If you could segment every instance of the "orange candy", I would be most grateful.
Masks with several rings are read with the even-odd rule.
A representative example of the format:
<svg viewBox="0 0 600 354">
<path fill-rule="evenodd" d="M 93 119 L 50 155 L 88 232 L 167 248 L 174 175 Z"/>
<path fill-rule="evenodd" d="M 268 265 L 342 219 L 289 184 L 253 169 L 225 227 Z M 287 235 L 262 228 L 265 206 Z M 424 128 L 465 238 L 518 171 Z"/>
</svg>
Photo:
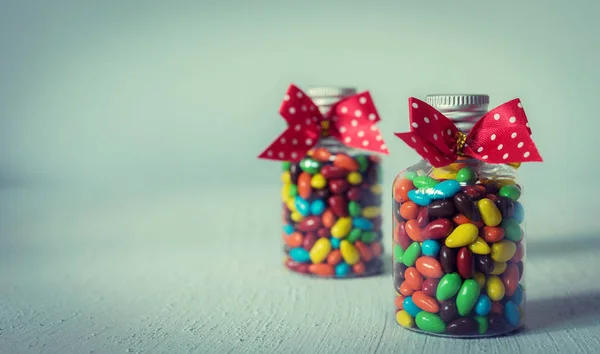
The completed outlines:
<svg viewBox="0 0 600 354">
<path fill-rule="evenodd" d="M 300 247 L 303 243 L 303 235 L 299 232 L 294 232 L 287 236 L 284 236 L 284 240 L 287 245 L 291 247 Z"/>
<path fill-rule="evenodd" d="M 433 257 L 427 256 L 421 256 L 416 261 L 416 270 L 424 276 L 428 278 L 441 278 L 444 274 L 444 272 L 439 261 Z"/>
<path fill-rule="evenodd" d="M 401 294 L 405 296 L 410 296 L 412 295 L 414 291 L 409 284 L 405 281 L 403 282 L 402 282 L 399 289 Z"/>
<path fill-rule="evenodd" d="M 335 223 L 337 219 L 335 215 L 331 209 L 326 209 L 321 217 L 323 226 L 327 228 L 331 228 Z"/>
<path fill-rule="evenodd" d="M 501 227 L 484 226 L 480 232 L 480 234 L 484 239 L 486 242 L 491 243 L 495 243 L 501 241 L 504 237 L 504 229 Z"/>
<path fill-rule="evenodd" d="M 423 310 L 431 313 L 435 313 L 439 312 L 439 304 L 434 298 L 427 295 L 422 291 L 415 291 L 412 296 L 413 301 L 416 306 Z"/>
<path fill-rule="evenodd" d="M 364 262 L 368 262 L 373 259 L 373 254 L 369 246 L 365 245 L 364 243 L 360 241 L 356 241 L 354 245 L 358 251 L 360 256 L 360 259 L 364 261 Z"/>
<path fill-rule="evenodd" d="M 320 162 L 326 162 L 330 160 L 331 154 L 327 149 L 321 147 L 316 149 L 315 149 L 313 153 L 312 158 Z"/>
<path fill-rule="evenodd" d="M 364 273 L 365 271 L 365 264 L 362 262 L 361 262 L 354 264 L 352 267 L 353 272 L 357 275 L 360 275 Z"/>
<path fill-rule="evenodd" d="M 406 232 L 410 238 L 411 239 L 416 242 L 420 242 L 424 241 L 423 237 L 421 235 L 421 231 L 419 227 L 418 222 L 416 219 L 411 219 L 413 220 L 408 220 L 405 224 L 405 228 Z"/>
<path fill-rule="evenodd" d="M 310 264 L 308 268 L 309 272 L 316 275 L 325 276 L 331 276 L 335 274 L 335 271 L 333 266 L 329 264 L 323 263 L 319 263 L 321 264 Z"/>
<path fill-rule="evenodd" d="M 359 166 L 358 162 L 351 157 L 347 155 L 342 153 L 337 153 L 332 164 L 337 167 L 343 168 L 351 172 L 356 171 L 358 170 L 360 166 Z"/>
<path fill-rule="evenodd" d="M 340 250 L 336 249 L 334 250 L 332 250 L 328 256 L 326 262 L 331 265 L 336 265 L 340 263 L 342 259 L 342 256 Z"/>
<path fill-rule="evenodd" d="M 402 204 L 400 208 L 400 214 L 403 218 L 407 220 L 416 219 L 419 213 L 420 209 L 415 203 L 411 201 L 407 201 Z"/>
<path fill-rule="evenodd" d="M 413 290 L 420 290 L 422 289 L 423 281 L 423 277 L 415 267 L 409 267 L 405 270 L 404 274 L 405 278 L 404 284 L 405 283 Z"/>
<path fill-rule="evenodd" d="M 394 303 L 396 308 L 402 310 L 403 308 L 403 301 L 404 301 L 406 297 L 401 295 L 395 298 Z"/>
<path fill-rule="evenodd" d="M 394 190 L 394 199 L 399 203 L 403 203 L 407 201 L 409 201 L 408 195 L 408 191 L 416 189 L 412 181 L 407 179 L 397 179 L 395 183 Z"/>
<path fill-rule="evenodd" d="M 312 191 L 311 181 L 311 177 L 312 178 L 310 174 L 306 172 L 302 172 L 299 176 L 297 186 L 299 195 L 303 198 L 307 200 L 310 196 Z"/>
</svg>

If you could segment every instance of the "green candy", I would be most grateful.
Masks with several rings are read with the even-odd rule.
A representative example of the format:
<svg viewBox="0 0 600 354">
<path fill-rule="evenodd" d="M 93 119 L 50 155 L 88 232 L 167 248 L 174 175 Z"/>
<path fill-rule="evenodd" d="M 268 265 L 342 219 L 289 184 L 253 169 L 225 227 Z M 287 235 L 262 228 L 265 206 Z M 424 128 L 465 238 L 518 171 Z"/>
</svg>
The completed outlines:
<svg viewBox="0 0 600 354">
<path fill-rule="evenodd" d="M 424 311 L 421 311 L 416 315 L 415 320 L 417 327 L 422 330 L 427 332 L 436 333 L 443 333 L 446 329 L 446 325 L 442 319 L 438 315 Z"/>
<path fill-rule="evenodd" d="M 499 195 L 505 197 L 509 198 L 515 201 L 519 199 L 521 195 L 521 190 L 515 185 L 507 185 L 502 187 L 499 191 Z"/>
<path fill-rule="evenodd" d="M 461 316 L 465 316 L 469 314 L 479 297 L 480 293 L 480 288 L 478 283 L 473 279 L 468 279 L 464 281 L 464 282 L 456 298 L 456 304 L 458 312 Z"/>
<path fill-rule="evenodd" d="M 483 334 L 487 331 L 489 326 L 487 317 L 485 316 L 475 316 L 474 318 L 478 323 L 478 332 L 479 334 Z"/>
<path fill-rule="evenodd" d="M 356 241 L 360 238 L 361 238 L 362 231 L 360 229 L 356 228 L 355 228 L 351 230 L 346 239 L 347 240 L 352 243 L 353 243 Z"/>
<path fill-rule="evenodd" d="M 282 162 L 282 170 L 285 171 L 289 170 L 291 167 L 291 162 L 289 161 L 286 161 Z"/>
<path fill-rule="evenodd" d="M 373 242 L 377 238 L 377 234 L 375 232 L 371 231 L 364 231 L 361 236 L 360 239 L 363 243 L 369 244 Z"/>
<path fill-rule="evenodd" d="M 477 180 L 477 176 L 475 172 L 472 168 L 468 167 L 465 167 L 461 169 L 457 172 L 456 179 L 459 182 L 463 182 L 468 184 L 472 184 Z"/>
<path fill-rule="evenodd" d="M 433 178 L 428 176 L 416 176 L 418 177 L 414 177 L 412 181 L 416 188 L 431 188 L 437 185 L 439 182 Z"/>
<path fill-rule="evenodd" d="M 289 196 L 294 197 L 298 195 L 298 188 L 296 184 L 291 184 L 290 187 L 289 192 Z"/>
<path fill-rule="evenodd" d="M 353 201 L 350 201 L 348 204 L 348 208 L 349 214 L 353 217 L 358 217 L 361 215 L 361 211 L 362 211 L 360 206 L 357 202 Z"/>
<path fill-rule="evenodd" d="M 510 218 L 508 219 L 503 219 L 500 225 L 504 230 L 505 235 L 504 238 L 514 242 L 518 242 L 522 239 L 523 233 L 521 228 L 519 224 L 515 219 Z"/>
<path fill-rule="evenodd" d="M 404 251 L 400 245 L 399 244 L 395 244 L 397 245 L 394 245 L 393 251 L 394 259 L 401 264 L 404 252 Z"/>
<path fill-rule="evenodd" d="M 403 257 L 403 263 L 407 266 L 412 266 L 415 264 L 416 260 L 421 254 L 421 247 L 419 243 L 417 242 L 413 242 L 405 251 Z"/>
<path fill-rule="evenodd" d="M 360 155 L 355 157 L 355 161 L 359 164 L 359 171 L 360 173 L 364 173 L 367 170 L 368 166 L 368 160 L 366 156 L 364 155 Z"/>
<path fill-rule="evenodd" d="M 300 161 L 300 168 L 304 171 L 312 175 L 312 174 L 316 174 L 320 170 L 321 166 L 321 164 L 317 161 L 311 158 L 305 158 Z"/>
<path fill-rule="evenodd" d="M 403 172 L 405 173 L 401 176 L 404 178 L 412 181 L 416 176 L 417 178 L 417 173 L 412 171 L 406 171 L 408 172 Z"/>
<path fill-rule="evenodd" d="M 436 296 L 439 301 L 444 301 L 451 298 L 453 296 L 460 290 L 462 283 L 462 278 L 458 273 L 454 272 L 455 273 L 449 273 L 443 276 L 439 282 L 436 292 Z"/>
</svg>

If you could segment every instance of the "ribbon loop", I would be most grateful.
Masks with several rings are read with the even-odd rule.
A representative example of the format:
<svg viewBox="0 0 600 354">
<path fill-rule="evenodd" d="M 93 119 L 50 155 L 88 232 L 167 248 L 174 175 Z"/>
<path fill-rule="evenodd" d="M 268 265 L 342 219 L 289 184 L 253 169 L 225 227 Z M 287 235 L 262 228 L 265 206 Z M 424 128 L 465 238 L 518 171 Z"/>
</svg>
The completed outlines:
<svg viewBox="0 0 600 354">
<path fill-rule="evenodd" d="M 411 97 L 409 100 L 410 132 L 395 134 L 435 167 L 442 167 L 456 161 L 459 156 L 468 156 L 491 164 L 511 164 L 525 162 L 539 162 L 543 161 L 531 137 L 531 131 L 521 103 L 519 99 L 512 100 L 501 105 L 484 115 L 474 126 L 468 134 L 461 133 L 452 121 L 427 103 Z"/>
<path fill-rule="evenodd" d="M 349 147 L 385 154 L 389 153 L 378 128 L 375 125 L 380 119 L 369 92 L 363 92 L 345 98 L 334 104 L 330 110 L 325 115 L 321 114 L 316 104 L 301 90 L 292 84 L 288 89 L 279 110 L 282 117 L 286 120 L 288 127 L 283 133 L 260 154 L 259 158 L 288 161 L 297 161 L 304 157 L 308 151 L 316 145 L 320 137 L 333 137 Z"/>
</svg>

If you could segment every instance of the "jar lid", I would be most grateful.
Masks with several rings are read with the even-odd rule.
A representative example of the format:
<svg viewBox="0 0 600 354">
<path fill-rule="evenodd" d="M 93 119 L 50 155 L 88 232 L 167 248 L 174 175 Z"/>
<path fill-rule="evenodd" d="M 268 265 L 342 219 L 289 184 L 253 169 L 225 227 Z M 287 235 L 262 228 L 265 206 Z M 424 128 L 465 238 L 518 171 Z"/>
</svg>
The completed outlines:
<svg viewBox="0 0 600 354">
<path fill-rule="evenodd" d="M 459 110 L 463 108 L 472 108 L 472 106 L 482 106 L 482 108 L 486 108 L 489 103 L 489 96 L 485 94 L 432 94 L 426 96 L 426 102 L 435 108 L 454 110 Z"/>
<path fill-rule="evenodd" d="M 328 87 L 325 86 L 321 87 L 311 87 L 307 89 L 306 93 L 312 98 L 341 98 L 352 95 L 356 94 L 357 92 L 356 88 L 352 87 Z"/>
</svg>

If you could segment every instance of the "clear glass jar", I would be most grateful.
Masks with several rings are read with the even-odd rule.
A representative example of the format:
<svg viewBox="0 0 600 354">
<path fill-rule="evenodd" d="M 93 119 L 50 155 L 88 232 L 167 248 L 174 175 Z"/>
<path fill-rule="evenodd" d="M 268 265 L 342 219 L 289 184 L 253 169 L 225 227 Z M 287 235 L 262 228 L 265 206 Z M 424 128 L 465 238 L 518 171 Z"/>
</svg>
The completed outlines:
<svg viewBox="0 0 600 354">
<path fill-rule="evenodd" d="M 403 171 L 395 178 L 393 185 L 393 277 L 395 293 L 395 318 L 399 325 L 418 332 L 451 337 L 482 337 L 506 334 L 522 328 L 525 303 L 523 279 L 525 248 L 523 233 L 524 209 L 520 202 L 521 188 L 516 179 L 517 164 L 487 164 L 476 159 L 460 158 L 456 162 L 441 168 L 435 168 L 424 159 Z M 440 95 L 426 97 L 428 103 L 453 121 L 462 133 L 467 133 L 476 121 L 486 112 L 489 98 L 481 94 L 476 105 L 465 106 L 456 101 L 451 105 L 439 105 Z M 442 181 L 444 186 L 454 186 L 453 191 L 430 201 L 420 201 L 413 190 L 442 189 Z"/>
<path fill-rule="evenodd" d="M 382 248 L 381 214 L 382 194 L 380 164 L 380 157 L 375 154 L 350 148 L 344 145 L 338 140 L 331 137 L 323 136 L 315 147 L 308 152 L 299 162 L 283 162 L 281 199 L 283 210 L 283 237 L 285 255 L 284 263 L 287 268 L 295 272 L 327 278 L 346 278 L 375 275 L 382 272 Z M 346 88 L 314 88 L 306 91 L 324 115 L 332 105 L 343 97 L 355 94 L 355 90 Z"/>
</svg>

